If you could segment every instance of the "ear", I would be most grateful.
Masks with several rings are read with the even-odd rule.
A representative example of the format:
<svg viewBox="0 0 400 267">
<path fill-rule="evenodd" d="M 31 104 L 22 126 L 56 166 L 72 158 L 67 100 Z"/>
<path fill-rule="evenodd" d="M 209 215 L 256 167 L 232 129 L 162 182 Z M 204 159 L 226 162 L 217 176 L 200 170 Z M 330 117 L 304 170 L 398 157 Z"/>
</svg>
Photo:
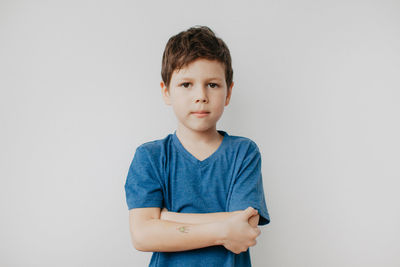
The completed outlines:
<svg viewBox="0 0 400 267">
<path fill-rule="evenodd" d="M 171 98 L 169 90 L 163 81 L 160 82 L 162 96 L 165 103 L 165 104 L 170 105 L 171 105 Z"/>
<path fill-rule="evenodd" d="M 230 86 L 227 91 L 227 95 L 225 103 L 225 107 L 226 106 L 229 104 L 232 93 L 232 89 L 234 84 L 233 80 Z"/>
</svg>

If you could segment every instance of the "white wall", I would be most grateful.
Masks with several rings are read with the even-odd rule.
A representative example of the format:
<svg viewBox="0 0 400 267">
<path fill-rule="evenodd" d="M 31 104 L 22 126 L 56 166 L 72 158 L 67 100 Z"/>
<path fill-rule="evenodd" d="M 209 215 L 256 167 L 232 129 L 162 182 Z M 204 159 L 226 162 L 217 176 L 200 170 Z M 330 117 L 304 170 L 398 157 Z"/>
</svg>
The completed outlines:
<svg viewBox="0 0 400 267">
<path fill-rule="evenodd" d="M 163 103 L 159 87 L 162 52 L 169 37 L 194 25 L 207 25 L 228 44 L 232 54 L 235 84 L 232 99 L 217 127 L 233 135 L 248 136 L 259 145 L 263 159 L 263 176 L 267 203 L 272 222 L 263 228 L 256 247 L 251 252 L 254 266 L 290 267 L 349 266 L 399 266 L 400 236 L 400 198 L 398 191 L 400 184 L 400 91 L 400 3 L 396 1 L 159 1 L 4 1 L 0 3 L 0 215 L 0 266 L 69 266 L 147 266 L 151 253 L 135 252 L 130 242 L 127 211 L 123 185 L 136 147 L 144 142 L 165 137 L 175 129 L 176 122 L 172 109 Z"/>
</svg>

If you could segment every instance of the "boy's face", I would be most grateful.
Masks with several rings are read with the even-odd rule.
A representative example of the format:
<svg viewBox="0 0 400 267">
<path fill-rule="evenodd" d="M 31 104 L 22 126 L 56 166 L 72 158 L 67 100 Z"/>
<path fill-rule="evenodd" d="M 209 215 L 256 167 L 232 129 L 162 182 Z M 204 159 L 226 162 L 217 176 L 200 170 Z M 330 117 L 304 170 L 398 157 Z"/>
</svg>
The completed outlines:
<svg viewBox="0 0 400 267">
<path fill-rule="evenodd" d="M 174 71 L 171 78 L 169 90 L 163 82 L 161 82 L 162 93 L 164 100 L 167 105 L 172 105 L 175 114 L 179 121 L 180 127 L 185 127 L 192 130 L 197 131 L 215 130 L 217 122 L 223 113 L 224 107 L 228 105 L 230 100 L 233 84 L 227 89 L 225 77 L 225 68 L 223 64 L 218 61 L 199 58 L 178 71 Z M 207 111 L 207 115 L 199 115 L 194 112 Z"/>
</svg>

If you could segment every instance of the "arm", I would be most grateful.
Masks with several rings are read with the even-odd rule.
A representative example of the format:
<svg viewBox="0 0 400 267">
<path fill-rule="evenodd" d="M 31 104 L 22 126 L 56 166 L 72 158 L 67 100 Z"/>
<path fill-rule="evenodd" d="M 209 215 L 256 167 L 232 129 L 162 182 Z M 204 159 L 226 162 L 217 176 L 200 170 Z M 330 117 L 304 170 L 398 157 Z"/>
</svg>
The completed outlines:
<svg viewBox="0 0 400 267">
<path fill-rule="evenodd" d="M 235 253 L 239 253 L 248 249 L 248 247 L 256 244 L 255 238 L 260 234 L 260 229 L 251 227 L 248 223 L 248 218 L 258 212 L 253 209 L 248 209 L 224 221 L 200 224 L 197 225 L 160 220 L 160 208 L 139 208 L 130 210 L 130 230 L 133 244 L 135 248 L 141 251 L 161 251 L 166 252 L 181 251 L 211 246 L 218 245 L 223 245 L 228 249 Z"/>
<path fill-rule="evenodd" d="M 240 213 L 240 211 L 226 212 L 204 213 L 185 213 L 171 212 L 164 208 L 161 212 L 160 220 L 164 220 L 171 221 L 182 223 L 195 224 L 200 224 L 217 222 L 221 222 L 234 215 Z M 257 227 L 259 220 L 259 214 L 252 216 L 249 220 L 249 224 L 253 227 Z"/>
<path fill-rule="evenodd" d="M 180 223 L 169 221 L 159 219 L 160 215 L 160 208 L 140 208 L 138 209 L 132 209 L 129 211 L 130 217 L 130 227 L 131 235 L 134 247 L 141 251 L 161 251 L 165 252 L 180 251 L 205 247 L 222 244 L 221 240 L 222 238 L 220 224 L 216 223 L 200 224 L 196 225 L 185 223 Z"/>
<path fill-rule="evenodd" d="M 228 205 L 226 211 L 229 211 L 245 209 L 247 206 L 251 206 L 258 210 L 260 215 L 258 225 L 267 225 L 270 221 L 269 213 L 266 206 L 263 185 L 261 169 L 262 162 L 261 155 L 257 145 L 252 141 L 250 141 L 245 151 L 245 155 L 235 178 L 233 186 L 230 194 L 228 197 Z"/>
</svg>

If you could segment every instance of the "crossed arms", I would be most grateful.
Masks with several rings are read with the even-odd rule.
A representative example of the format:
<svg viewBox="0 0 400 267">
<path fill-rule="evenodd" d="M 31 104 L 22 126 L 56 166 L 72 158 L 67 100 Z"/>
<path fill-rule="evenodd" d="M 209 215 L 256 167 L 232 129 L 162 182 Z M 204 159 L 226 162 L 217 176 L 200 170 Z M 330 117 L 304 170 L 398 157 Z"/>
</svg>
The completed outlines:
<svg viewBox="0 0 400 267">
<path fill-rule="evenodd" d="M 261 233 L 258 227 L 259 217 L 258 211 L 251 207 L 246 209 L 232 212 L 202 213 L 180 213 L 170 212 L 165 209 L 155 208 L 138 208 L 129 210 L 129 217 L 131 238 L 134 246 L 137 250 L 144 251 L 159 251 L 168 252 L 181 251 L 217 245 L 222 245 L 227 249 L 237 254 L 245 251 L 251 246 L 256 245 L 256 239 Z"/>
</svg>

